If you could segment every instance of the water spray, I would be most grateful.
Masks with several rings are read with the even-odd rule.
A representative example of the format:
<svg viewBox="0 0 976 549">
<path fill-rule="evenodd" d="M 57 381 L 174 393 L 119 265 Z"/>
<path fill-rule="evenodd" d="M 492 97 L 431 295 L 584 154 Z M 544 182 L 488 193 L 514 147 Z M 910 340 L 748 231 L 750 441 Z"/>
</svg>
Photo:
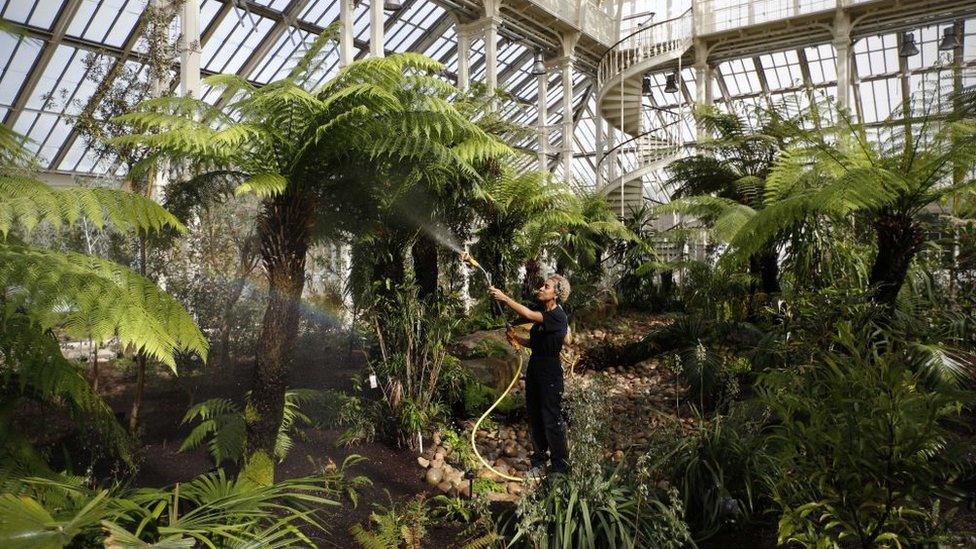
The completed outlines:
<svg viewBox="0 0 976 549">
<path fill-rule="evenodd" d="M 498 471 L 481 456 L 476 443 L 476 434 L 481 424 L 508 395 L 520 378 L 523 364 L 523 349 L 518 343 L 512 342 L 518 358 L 518 362 L 515 374 L 506 388 L 499 397 L 479 418 L 472 427 L 470 437 L 471 447 L 479 461 L 488 469 L 503 479 L 515 482 L 525 482 L 522 478 L 509 475 Z M 483 267 L 467 252 L 461 252 L 460 257 L 461 261 L 470 267 L 478 269 L 482 272 L 489 287 L 493 286 L 491 281 L 491 277 L 487 270 Z M 506 335 L 512 327 L 499 303 L 495 301 L 498 307 L 499 312 L 505 320 Z"/>
</svg>

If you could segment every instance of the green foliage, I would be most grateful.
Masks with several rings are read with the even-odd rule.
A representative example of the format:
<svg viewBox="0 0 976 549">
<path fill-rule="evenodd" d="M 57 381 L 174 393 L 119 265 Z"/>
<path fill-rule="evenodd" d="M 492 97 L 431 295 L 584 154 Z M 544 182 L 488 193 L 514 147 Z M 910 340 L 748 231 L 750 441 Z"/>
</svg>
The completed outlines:
<svg viewBox="0 0 976 549">
<path fill-rule="evenodd" d="M 339 506 L 338 493 L 344 482 L 344 471 L 287 480 L 265 486 L 242 479 L 232 480 L 219 471 L 199 476 L 189 482 L 161 489 L 152 488 L 128 489 L 117 487 L 109 489 L 90 489 L 76 479 L 21 478 L 4 486 L 5 493 L 0 496 L 0 543 L 21 547 L 66 547 L 103 545 L 117 547 L 141 547 L 149 545 L 163 547 L 238 547 L 244 544 L 249 546 L 278 547 L 313 544 L 307 533 L 326 531 L 323 515 L 326 508 Z"/>
<path fill-rule="evenodd" d="M 181 445 L 180 451 L 192 450 L 206 443 L 214 462 L 219 466 L 225 461 L 240 462 L 244 455 L 247 438 L 245 416 L 238 405 L 230 399 L 215 398 L 200 403 L 190 408 L 182 419 L 182 425 L 200 420 Z M 302 409 L 322 399 L 322 392 L 311 389 L 293 389 L 286 391 L 284 411 L 274 450 L 274 458 L 279 462 L 283 461 L 292 447 L 294 437 L 303 435 L 302 427 L 313 422 Z"/>
<path fill-rule="evenodd" d="M 443 444 L 451 449 L 452 457 L 463 470 L 472 470 L 476 468 L 477 460 L 475 456 L 468 437 L 463 433 L 459 433 L 451 429 L 444 429 L 441 434 Z"/>
<path fill-rule="evenodd" d="M 416 433 L 429 431 L 446 417 L 446 400 L 443 394 L 451 388 L 444 386 L 445 381 L 458 380 L 457 376 L 443 376 L 444 372 L 460 368 L 459 361 L 448 353 L 446 347 L 453 337 L 459 319 L 448 312 L 447 305 L 439 301 L 430 302 L 418 299 L 415 288 L 397 288 L 392 299 L 378 295 L 365 320 L 370 323 L 378 356 L 370 356 L 370 369 L 380 381 L 382 399 L 373 419 L 382 424 L 388 435 L 399 443 L 413 447 L 416 443 Z"/>
<path fill-rule="evenodd" d="M 925 537 L 930 506 L 937 501 L 948 503 L 959 494 L 953 486 L 965 449 L 948 425 L 958 417 L 966 397 L 953 389 L 926 390 L 918 372 L 925 370 L 916 357 L 891 347 L 869 329 L 856 331 L 848 324 L 841 324 L 833 349 L 823 350 L 812 364 L 802 366 L 798 372 L 777 372 L 766 375 L 759 386 L 760 399 L 780 418 L 770 442 L 775 467 L 767 478 L 773 497 L 782 510 L 779 526 L 780 543 L 797 542 L 815 546 L 848 542 L 863 546 L 899 546 L 933 541 Z"/>
<path fill-rule="evenodd" d="M 419 494 L 413 498 L 399 504 L 394 502 L 388 491 L 389 507 L 374 503 L 374 511 L 370 516 L 371 528 L 356 523 L 349 529 L 358 544 L 365 549 L 419 549 L 431 520 L 425 494 Z"/>
<path fill-rule="evenodd" d="M 183 307 L 149 280 L 120 265 L 95 257 L 46 249 L 21 240 L 15 233 L 28 234 L 40 224 L 56 227 L 73 226 L 81 219 L 97 228 L 111 227 L 144 235 L 167 229 L 180 231 L 184 228 L 171 214 L 148 199 L 121 191 L 77 188 L 55 189 L 33 179 L 24 137 L 5 128 L 0 131 L 0 319 L 0 389 L 5 403 L 0 414 L 9 419 L 25 403 L 67 410 L 67 415 L 82 425 L 90 425 L 107 437 L 110 446 L 121 459 L 129 461 L 125 440 L 111 412 L 97 394 L 92 391 L 79 368 L 63 359 L 55 333 L 93 340 L 97 345 L 112 340 L 175 368 L 175 353 L 185 350 L 206 358 L 207 342 Z M 30 436 L 11 424 L 0 431 L 0 471 L 40 474 L 47 473 L 42 456 L 31 447 Z"/>
<path fill-rule="evenodd" d="M 709 418 L 698 416 L 693 433 L 685 434 L 677 422 L 665 422 L 654 434 L 650 450 L 642 459 L 651 476 L 667 479 L 680 493 L 684 508 L 688 510 L 688 522 L 698 539 L 707 538 L 724 528 L 750 521 L 754 513 L 765 508 L 762 492 L 761 480 L 769 467 L 764 447 L 766 440 L 763 430 L 767 420 L 764 413 L 754 410 L 755 406 L 737 405 L 726 415 L 719 415 Z"/>
<path fill-rule="evenodd" d="M 480 549 L 497 546 L 505 540 L 498 531 L 490 506 L 490 502 L 484 493 L 476 491 L 473 497 L 467 497 L 440 495 L 434 497 L 432 501 L 435 505 L 432 510 L 433 517 L 441 523 L 466 525 L 458 535 L 458 539 L 462 540 L 461 545 L 464 549 Z"/>
<path fill-rule="evenodd" d="M 606 416 L 605 387 L 581 382 L 571 388 L 566 403 L 573 428 L 569 430 L 571 448 L 569 474 L 549 476 L 539 485 L 529 484 L 520 497 L 514 514 L 503 523 L 511 546 L 528 547 L 644 547 L 653 542 L 661 542 L 663 547 L 682 547 L 693 544 L 685 524 L 680 500 L 672 494 L 668 503 L 662 501 L 646 476 L 627 478 L 622 470 L 606 468 L 603 463 L 603 446 L 601 442 L 606 430 L 603 421 Z"/>
</svg>

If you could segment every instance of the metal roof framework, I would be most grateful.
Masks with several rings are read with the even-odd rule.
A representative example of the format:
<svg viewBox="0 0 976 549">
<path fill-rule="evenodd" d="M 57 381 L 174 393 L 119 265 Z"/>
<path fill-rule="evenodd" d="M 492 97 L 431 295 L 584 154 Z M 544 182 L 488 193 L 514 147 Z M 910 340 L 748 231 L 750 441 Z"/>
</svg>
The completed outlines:
<svg viewBox="0 0 976 549">
<path fill-rule="evenodd" d="M 0 18 L 21 25 L 28 33 L 22 38 L 0 33 L 0 117 L 5 125 L 28 136 L 40 162 L 48 171 L 66 174 L 122 175 L 122 169 L 114 158 L 102 157 L 74 128 L 74 121 L 99 86 L 90 68 L 93 60 L 109 65 L 124 64 L 128 77 L 147 79 L 146 0 L 0 0 Z M 286 75 L 295 62 L 296 52 L 339 18 L 339 0 L 200 0 L 201 74 L 236 73 L 259 85 Z M 898 58 L 899 31 L 858 39 L 852 49 L 854 75 L 851 95 L 856 115 L 864 123 L 883 126 L 907 96 L 951 69 L 952 53 L 937 49 L 945 29 L 954 24 L 961 29 L 963 86 L 976 85 L 976 44 L 976 19 L 940 22 L 915 30 L 920 54 L 907 58 Z M 716 104 L 725 109 L 772 105 L 788 97 L 800 104 L 809 103 L 812 94 L 832 95 L 836 92 L 835 49 L 830 42 L 726 59 L 714 68 Z M 451 10 L 471 18 L 471 5 L 450 0 L 405 0 L 401 10 L 385 13 L 385 50 L 390 53 L 408 51 L 423 53 L 443 63 L 450 78 L 458 69 L 456 26 Z M 498 49 L 499 87 L 511 93 L 518 101 L 502 114 L 526 125 L 539 127 L 536 78 L 529 73 L 535 45 L 504 32 Z M 573 74 L 573 116 L 575 123 L 573 177 L 584 186 L 595 184 L 595 110 L 591 75 L 577 68 Z M 555 160 L 562 147 L 562 87 L 558 70 L 549 73 L 547 120 L 551 167 L 561 172 L 561 163 Z M 674 108 L 689 105 L 695 96 L 693 69 L 681 68 L 679 93 L 664 93 L 665 73 L 653 74 L 649 102 L 659 107 Z M 353 15 L 354 54 L 358 58 L 369 52 L 369 4 L 356 5 Z M 484 40 L 473 39 L 469 70 L 473 81 L 485 78 Z M 329 52 L 310 86 L 316 86 L 338 72 L 338 47 Z M 201 96 L 214 104 L 222 99 L 217 91 L 204 88 Z M 692 142 L 695 129 L 685 123 L 685 138 Z M 179 21 L 172 22 L 171 34 L 179 36 Z M 179 88 L 175 70 L 169 90 Z M 533 138 L 516 145 L 534 148 Z"/>
</svg>

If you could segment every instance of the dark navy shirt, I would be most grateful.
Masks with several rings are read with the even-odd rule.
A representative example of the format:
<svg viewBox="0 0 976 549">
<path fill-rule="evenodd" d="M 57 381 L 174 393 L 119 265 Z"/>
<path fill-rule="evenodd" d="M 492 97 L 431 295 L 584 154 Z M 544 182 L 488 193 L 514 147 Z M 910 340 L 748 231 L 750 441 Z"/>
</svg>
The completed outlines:
<svg viewBox="0 0 976 549">
<path fill-rule="evenodd" d="M 562 307 L 558 305 L 552 309 L 542 312 L 542 322 L 534 323 L 530 331 L 529 346 L 531 350 L 530 362 L 543 361 L 547 362 L 558 361 L 564 340 L 568 331 L 568 318 Z"/>
</svg>

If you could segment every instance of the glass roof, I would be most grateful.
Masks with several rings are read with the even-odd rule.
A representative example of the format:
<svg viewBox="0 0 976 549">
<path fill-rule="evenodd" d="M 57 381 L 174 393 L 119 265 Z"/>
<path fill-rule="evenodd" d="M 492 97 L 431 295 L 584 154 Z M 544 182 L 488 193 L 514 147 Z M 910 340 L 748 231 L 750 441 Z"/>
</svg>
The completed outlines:
<svg viewBox="0 0 976 549">
<path fill-rule="evenodd" d="M 127 79 L 145 83 L 149 75 L 143 63 L 148 45 L 141 32 L 147 0 L 0 0 L 0 18 L 26 26 L 28 35 L 20 38 L 0 33 L 0 114 L 5 124 L 29 136 L 41 162 L 48 170 L 69 173 L 122 173 L 117 160 L 103 156 L 73 130 L 75 117 L 88 105 L 105 74 L 116 74 L 114 87 L 131 86 Z M 293 54 L 339 17 L 339 0 L 200 0 L 201 64 L 203 73 L 235 72 L 261 85 L 287 74 L 295 61 Z M 812 93 L 834 95 L 836 86 L 835 49 L 829 42 L 722 61 L 715 68 L 712 88 L 719 108 L 741 108 L 750 105 L 772 105 L 785 99 L 802 104 Z M 938 44 L 949 22 L 913 30 L 920 53 L 900 62 L 896 32 L 857 39 L 852 48 L 853 87 L 851 97 L 857 116 L 866 123 L 883 123 L 902 102 L 904 90 L 915 91 L 946 69 L 952 53 L 938 50 Z M 385 49 L 392 52 L 419 51 L 444 63 L 450 79 L 458 69 L 456 28 L 444 1 L 404 0 L 402 10 L 385 13 Z M 506 108 L 505 116 L 538 128 L 537 78 L 529 73 L 535 51 L 529 44 L 502 38 L 498 46 L 499 87 L 515 96 L 517 103 Z M 573 70 L 574 179 L 586 186 L 595 184 L 595 95 L 593 75 Z M 551 167 L 561 174 L 563 88 L 558 70 L 548 76 L 547 124 Z M 665 73 L 652 74 L 651 92 L 644 102 L 668 110 L 688 105 L 696 95 L 694 71 L 686 67 L 681 70 L 679 93 L 665 93 Z M 669 2 L 658 10 L 652 0 L 623 0 L 627 28 L 674 15 L 682 2 Z M 784 4 L 797 4 L 803 12 L 819 9 L 824 0 L 764 0 L 752 3 L 753 19 L 778 17 Z M 368 2 L 361 2 L 354 10 L 354 56 L 365 56 L 369 41 Z M 976 19 L 964 20 L 963 67 L 976 69 Z M 485 78 L 485 41 L 475 38 L 470 55 L 470 73 L 473 81 Z M 328 53 L 309 85 L 317 85 L 336 73 L 340 57 L 336 48 Z M 742 0 L 711 0 L 717 13 L 742 4 Z M 202 97 L 213 104 L 220 100 L 219 92 L 203 88 Z M 976 70 L 964 72 L 964 85 L 976 85 Z M 687 140 L 693 140 L 694 130 L 686 121 L 681 130 Z M 169 90 L 178 91 L 178 76 L 174 70 Z M 169 34 L 177 37 L 180 27 L 175 20 Z M 534 149 L 535 138 L 517 144 Z M 147 87 L 131 85 L 133 95 Z M 121 59 L 125 70 L 112 72 Z"/>
</svg>

